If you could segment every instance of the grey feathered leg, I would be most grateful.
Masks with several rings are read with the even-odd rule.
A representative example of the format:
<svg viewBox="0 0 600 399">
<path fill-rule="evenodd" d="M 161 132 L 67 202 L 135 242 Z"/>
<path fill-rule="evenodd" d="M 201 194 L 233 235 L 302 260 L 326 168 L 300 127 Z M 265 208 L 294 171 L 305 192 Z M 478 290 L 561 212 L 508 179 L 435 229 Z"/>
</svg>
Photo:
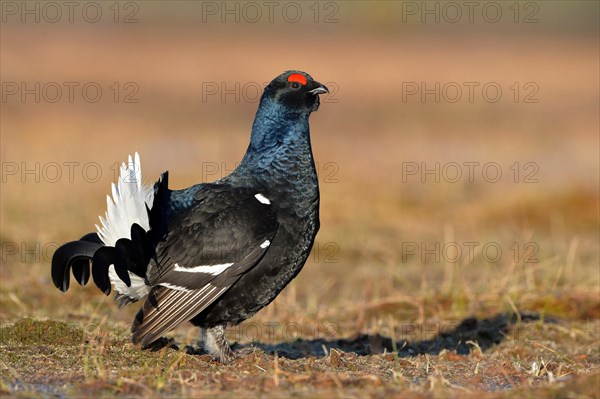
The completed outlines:
<svg viewBox="0 0 600 399">
<path fill-rule="evenodd" d="M 225 335 L 225 326 L 221 325 L 212 328 L 202 329 L 202 338 L 205 350 L 215 358 L 219 360 L 222 363 L 227 364 L 234 360 L 236 356 L 227 341 Z"/>
</svg>

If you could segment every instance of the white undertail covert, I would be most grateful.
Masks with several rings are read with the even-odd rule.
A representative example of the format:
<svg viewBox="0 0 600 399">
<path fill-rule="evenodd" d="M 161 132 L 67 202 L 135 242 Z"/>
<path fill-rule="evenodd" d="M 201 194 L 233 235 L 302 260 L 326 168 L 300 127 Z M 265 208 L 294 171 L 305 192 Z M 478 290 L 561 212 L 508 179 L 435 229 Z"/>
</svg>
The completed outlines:
<svg viewBox="0 0 600 399">
<path fill-rule="evenodd" d="M 101 226 L 96 225 L 99 237 L 106 246 L 114 246 L 120 238 L 131 238 L 131 227 L 135 222 L 148 232 L 150 228 L 148 215 L 146 207 L 151 208 L 153 203 L 154 189 L 152 185 L 146 186 L 142 185 L 141 161 L 137 151 L 133 157 L 129 155 L 127 164 L 122 162 L 118 183 L 111 183 L 112 197 L 107 194 L 107 210 L 104 217 L 99 217 Z M 130 272 L 131 286 L 127 287 L 117 275 L 112 264 L 109 269 L 109 277 L 116 291 L 135 299 L 141 299 L 147 295 L 150 288 L 145 284 L 143 279 Z"/>
</svg>

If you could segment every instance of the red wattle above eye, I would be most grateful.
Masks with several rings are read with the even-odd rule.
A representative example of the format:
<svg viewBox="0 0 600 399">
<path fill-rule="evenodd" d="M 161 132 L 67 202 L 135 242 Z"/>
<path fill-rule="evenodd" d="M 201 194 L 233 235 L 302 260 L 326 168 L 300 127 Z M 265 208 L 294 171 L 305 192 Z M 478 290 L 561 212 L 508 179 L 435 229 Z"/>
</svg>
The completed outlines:
<svg viewBox="0 0 600 399">
<path fill-rule="evenodd" d="M 296 73 L 289 76 L 288 79 L 289 82 L 297 82 L 303 85 L 306 85 L 307 83 L 306 77 L 304 75 L 297 73 Z"/>
</svg>

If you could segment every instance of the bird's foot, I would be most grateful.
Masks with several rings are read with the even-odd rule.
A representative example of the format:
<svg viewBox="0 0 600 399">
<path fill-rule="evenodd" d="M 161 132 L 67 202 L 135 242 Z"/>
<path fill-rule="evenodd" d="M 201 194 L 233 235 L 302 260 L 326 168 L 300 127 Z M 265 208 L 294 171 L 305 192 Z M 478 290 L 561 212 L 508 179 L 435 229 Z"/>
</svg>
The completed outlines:
<svg viewBox="0 0 600 399">
<path fill-rule="evenodd" d="M 203 329 L 203 341 L 205 350 L 214 358 L 225 364 L 230 363 L 238 357 L 236 355 L 228 343 L 225 336 L 225 326 L 218 326 L 210 328 Z"/>
</svg>

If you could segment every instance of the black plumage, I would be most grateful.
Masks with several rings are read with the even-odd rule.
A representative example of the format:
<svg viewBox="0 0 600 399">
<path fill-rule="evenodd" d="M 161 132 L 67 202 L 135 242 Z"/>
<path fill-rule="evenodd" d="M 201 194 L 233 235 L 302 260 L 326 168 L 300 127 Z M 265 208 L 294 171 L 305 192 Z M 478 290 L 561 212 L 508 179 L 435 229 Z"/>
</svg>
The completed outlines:
<svg viewBox="0 0 600 399">
<path fill-rule="evenodd" d="M 299 273 L 309 254 L 319 227 L 319 187 L 310 143 L 309 114 L 319 108 L 319 95 L 328 92 L 325 86 L 313 80 L 307 73 L 289 70 L 273 80 L 265 89 L 253 124 L 250 145 L 241 163 L 232 174 L 216 182 L 201 184 L 182 190 L 169 190 L 166 172 L 152 188 L 136 190 L 120 184 L 116 189 L 115 206 L 133 211 L 109 210 L 98 235 L 93 233 L 59 248 L 52 259 L 52 275 L 55 285 L 64 292 L 68 289 L 70 268 L 80 284 L 85 284 L 91 274 L 97 286 L 107 294 L 111 292 L 111 283 L 117 292 L 114 300 L 121 306 L 146 298 L 132 325 L 132 341 L 148 346 L 166 332 L 187 320 L 204 329 L 206 348 L 221 361 L 231 360 L 234 356 L 224 337 L 225 326 L 238 324 L 271 302 L 288 283 Z M 128 203 L 127 197 L 152 197 L 151 204 L 135 198 Z M 129 233 L 115 236 L 116 224 Z M 146 212 L 139 213 L 142 206 Z"/>
</svg>

